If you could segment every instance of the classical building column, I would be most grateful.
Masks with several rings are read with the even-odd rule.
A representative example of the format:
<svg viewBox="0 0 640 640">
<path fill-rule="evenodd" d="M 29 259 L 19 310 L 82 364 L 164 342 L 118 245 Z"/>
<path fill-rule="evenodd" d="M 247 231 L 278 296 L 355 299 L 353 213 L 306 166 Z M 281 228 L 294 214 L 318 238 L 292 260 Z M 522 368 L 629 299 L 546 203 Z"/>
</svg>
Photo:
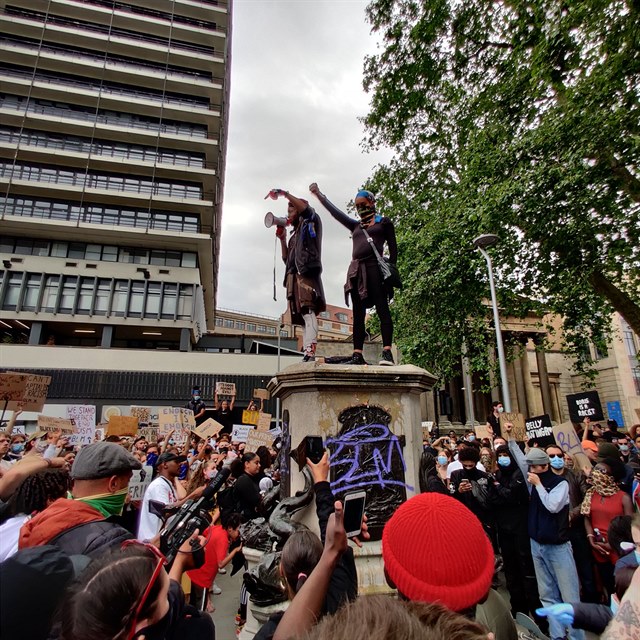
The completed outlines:
<svg viewBox="0 0 640 640">
<path fill-rule="evenodd" d="M 501 401 L 499 385 L 495 375 L 496 355 L 494 347 L 490 345 L 488 348 L 489 374 L 489 378 L 491 391 L 491 401 Z"/>
<path fill-rule="evenodd" d="M 522 356 L 513 362 L 514 378 L 516 390 L 518 412 L 523 414 L 525 417 L 528 416 L 528 408 L 525 383 L 524 378 L 523 363 Z"/>
<path fill-rule="evenodd" d="M 534 339 L 534 343 L 536 347 L 536 357 L 541 394 L 544 413 L 554 419 L 553 405 L 552 401 L 551 390 L 547 366 L 546 359 L 546 355 L 543 346 L 543 337 L 536 336 Z"/>
</svg>

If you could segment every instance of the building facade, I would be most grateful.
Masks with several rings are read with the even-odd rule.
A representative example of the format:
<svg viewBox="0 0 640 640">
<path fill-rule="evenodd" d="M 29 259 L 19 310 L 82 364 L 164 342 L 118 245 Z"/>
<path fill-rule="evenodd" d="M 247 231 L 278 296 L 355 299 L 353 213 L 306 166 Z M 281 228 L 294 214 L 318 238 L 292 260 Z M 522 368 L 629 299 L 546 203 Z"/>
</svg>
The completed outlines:
<svg viewBox="0 0 640 640">
<path fill-rule="evenodd" d="M 0 9 L 2 62 L 0 66 L 0 267 L 0 329 L 5 343 L 188 351 L 214 325 L 227 128 L 231 25 L 230 4 L 213 0 L 134 0 L 125 3 L 112 0 L 1 0 Z"/>
</svg>

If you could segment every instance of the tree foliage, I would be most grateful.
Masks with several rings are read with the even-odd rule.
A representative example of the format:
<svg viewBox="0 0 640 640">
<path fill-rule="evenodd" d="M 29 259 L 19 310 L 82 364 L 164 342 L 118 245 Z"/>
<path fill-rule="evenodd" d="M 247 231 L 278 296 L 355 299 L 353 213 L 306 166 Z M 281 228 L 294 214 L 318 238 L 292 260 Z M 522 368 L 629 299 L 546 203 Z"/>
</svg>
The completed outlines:
<svg viewBox="0 0 640 640">
<path fill-rule="evenodd" d="M 371 109 L 365 120 L 368 146 L 389 145 L 394 151 L 393 161 L 377 169 L 370 182 L 387 214 L 396 221 L 400 250 L 400 267 L 408 284 L 394 305 L 398 342 L 410 359 L 447 377 L 458 367 L 462 342 L 467 342 L 474 369 L 485 370 L 487 347 L 492 338 L 486 327 L 487 270 L 483 259 L 471 248 L 474 236 L 494 232 L 502 239 L 492 252 L 502 312 L 521 316 L 528 309 L 562 315 L 565 349 L 576 357 L 578 370 L 589 371 L 588 342 L 605 342 L 612 310 L 618 310 L 640 335 L 640 206 L 639 153 L 640 3 L 636 1 L 593 0 L 589 2 L 541 0 L 494 2 L 479 0 L 372 0 L 367 9 L 368 20 L 381 40 L 380 52 L 365 61 L 364 87 L 372 94 Z"/>
</svg>

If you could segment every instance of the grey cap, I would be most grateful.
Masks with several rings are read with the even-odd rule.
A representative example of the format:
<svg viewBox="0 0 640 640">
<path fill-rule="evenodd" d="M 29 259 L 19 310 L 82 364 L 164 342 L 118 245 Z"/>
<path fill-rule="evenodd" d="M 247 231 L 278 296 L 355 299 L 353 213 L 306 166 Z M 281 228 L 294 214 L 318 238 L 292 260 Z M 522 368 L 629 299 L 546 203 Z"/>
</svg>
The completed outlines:
<svg viewBox="0 0 640 640">
<path fill-rule="evenodd" d="M 550 463 L 550 459 L 546 452 L 541 449 L 533 447 L 529 451 L 525 456 L 525 460 L 528 465 L 542 465 Z"/>
<path fill-rule="evenodd" d="M 126 473 L 143 468 L 141 463 L 118 444 L 105 442 L 97 442 L 82 448 L 77 455 L 72 465 L 71 476 L 74 480 L 80 480 L 99 479 Z"/>
</svg>

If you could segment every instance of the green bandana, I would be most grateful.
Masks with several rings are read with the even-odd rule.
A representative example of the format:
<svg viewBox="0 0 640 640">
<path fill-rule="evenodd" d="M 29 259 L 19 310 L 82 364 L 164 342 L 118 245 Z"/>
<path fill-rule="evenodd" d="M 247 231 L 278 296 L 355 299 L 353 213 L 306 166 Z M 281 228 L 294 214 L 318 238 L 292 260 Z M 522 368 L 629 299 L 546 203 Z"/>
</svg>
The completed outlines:
<svg viewBox="0 0 640 640">
<path fill-rule="evenodd" d="M 108 493 L 76 499 L 90 505 L 101 513 L 107 518 L 111 516 L 121 515 L 122 513 L 128 492 L 128 488 L 126 487 L 114 493 Z"/>
</svg>

